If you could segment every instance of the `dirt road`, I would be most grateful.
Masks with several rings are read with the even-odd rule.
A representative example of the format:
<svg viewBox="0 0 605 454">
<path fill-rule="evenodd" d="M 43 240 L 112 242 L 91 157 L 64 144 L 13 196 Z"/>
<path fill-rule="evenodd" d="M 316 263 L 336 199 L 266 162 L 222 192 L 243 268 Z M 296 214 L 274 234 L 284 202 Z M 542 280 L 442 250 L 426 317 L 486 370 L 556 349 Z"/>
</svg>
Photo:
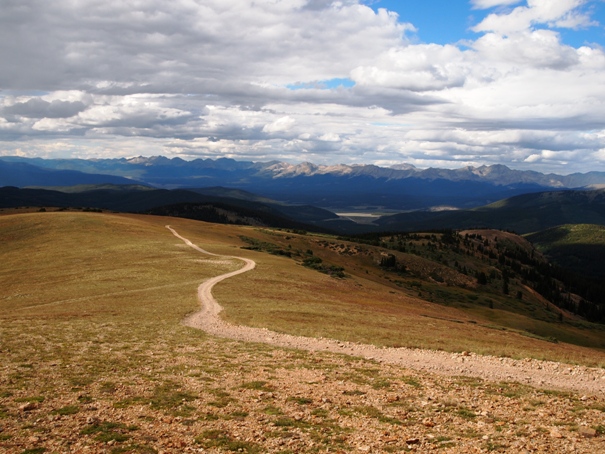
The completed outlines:
<svg viewBox="0 0 605 454">
<path fill-rule="evenodd" d="M 213 335 L 248 342 L 259 342 L 281 347 L 346 354 L 438 374 L 470 376 L 498 382 L 503 381 L 514 381 L 541 388 L 565 390 L 586 394 L 602 394 L 605 390 L 605 370 L 530 359 L 518 360 L 497 357 L 476 355 L 472 353 L 451 353 L 419 349 L 399 348 L 379 348 L 372 345 L 360 344 L 320 338 L 309 338 L 279 333 L 268 330 L 228 324 L 219 317 L 222 308 L 212 295 L 212 289 L 217 283 L 234 276 L 253 270 L 256 264 L 252 259 L 231 256 L 227 257 L 219 257 L 241 260 L 245 265 L 241 269 L 212 278 L 202 283 L 198 289 L 198 298 L 202 307 L 201 311 L 186 318 L 183 323 L 188 326 L 203 330 Z M 180 235 L 171 226 L 166 226 L 175 236 L 200 253 L 212 256 L 219 256 L 202 249 Z"/>
</svg>

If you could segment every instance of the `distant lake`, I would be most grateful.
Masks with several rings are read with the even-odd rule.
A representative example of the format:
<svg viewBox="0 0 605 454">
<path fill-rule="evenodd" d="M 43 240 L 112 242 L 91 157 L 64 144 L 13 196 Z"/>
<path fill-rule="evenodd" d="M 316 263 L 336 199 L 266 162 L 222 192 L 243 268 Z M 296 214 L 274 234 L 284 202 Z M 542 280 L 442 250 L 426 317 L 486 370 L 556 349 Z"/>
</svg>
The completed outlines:
<svg viewBox="0 0 605 454">
<path fill-rule="evenodd" d="M 377 218 L 381 217 L 381 215 L 370 213 L 354 212 L 350 212 L 352 213 L 334 213 L 341 217 L 356 217 L 373 218 Z"/>
</svg>

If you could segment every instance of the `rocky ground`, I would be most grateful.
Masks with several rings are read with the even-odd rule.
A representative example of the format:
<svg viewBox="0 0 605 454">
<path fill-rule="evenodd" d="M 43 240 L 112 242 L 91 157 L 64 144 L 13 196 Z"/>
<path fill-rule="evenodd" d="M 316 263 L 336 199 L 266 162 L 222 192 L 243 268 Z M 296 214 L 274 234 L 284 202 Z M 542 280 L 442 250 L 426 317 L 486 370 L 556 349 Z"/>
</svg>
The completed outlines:
<svg viewBox="0 0 605 454">
<path fill-rule="evenodd" d="M 205 309 L 185 322 L 208 332 L 157 320 L 136 323 L 114 316 L 87 319 L 59 312 L 52 321 L 22 315 L 3 316 L 0 329 L 0 453 L 177 453 L 200 452 L 286 453 L 493 452 L 528 453 L 605 453 L 605 370 L 529 360 L 525 361 L 408 349 L 384 349 L 323 339 L 309 339 L 224 324 L 217 316 L 220 307 L 212 303 L 211 285 L 235 273 L 208 280 L 199 290 Z M 247 261 L 244 271 L 255 265 Z"/>
<path fill-rule="evenodd" d="M 21 365 L 1 366 L 2 392 L 0 399 L 0 453 L 122 453 L 239 452 L 257 453 L 370 452 L 509 452 L 596 453 L 605 451 L 605 397 L 535 388 L 512 382 L 497 382 L 464 376 L 441 376 L 345 355 L 294 350 L 195 336 L 191 345 L 171 351 L 157 344 L 144 358 L 138 357 L 139 369 L 116 367 L 103 371 L 102 379 L 84 373 L 72 374 L 77 365 L 66 362 L 39 363 L 34 369 Z M 26 379 L 28 386 L 19 389 L 18 380 Z"/>
</svg>

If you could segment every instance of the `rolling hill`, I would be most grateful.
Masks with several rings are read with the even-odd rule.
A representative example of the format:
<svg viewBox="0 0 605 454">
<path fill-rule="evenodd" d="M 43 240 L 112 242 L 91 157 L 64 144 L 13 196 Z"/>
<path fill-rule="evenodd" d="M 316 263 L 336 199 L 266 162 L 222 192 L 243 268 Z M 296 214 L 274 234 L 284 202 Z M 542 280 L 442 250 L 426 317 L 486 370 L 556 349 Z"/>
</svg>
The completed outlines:
<svg viewBox="0 0 605 454">
<path fill-rule="evenodd" d="M 468 375 L 468 364 L 480 354 L 496 354 L 490 361 L 522 370 L 544 368 L 577 383 L 587 366 L 605 366 L 602 328 L 565 312 L 561 322 L 556 310 L 510 275 L 510 291 L 524 291 L 522 300 L 503 293 L 499 279 L 483 284 L 448 261 L 457 258 L 459 267 L 495 267 L 488 255 L 499 246 L 512 267 L 514 252 L 533 250 L 525 240 L 506 232 L 427 233 L 412 237 L 381 237 L 378 246 L 317 234 L 301 234 L 264 228 L 221 225 L 171 217 L 171 226 L 195 244 L 221 256 L 208 256 L 186 246 L 165 228 L 166 217 L 102 213 L 46 212 L 11 214 L 5 210 L 0 216 L 0 354 L 0 450 L 18 453 L 83 451 L 96 453 L 219 452 L 405 452 L 412 446 L 419 451 L 465 452 L 525 448 L 537 451 L 563 451 L 572 443 L 579 452 L 590 452 L 601 444 L 603 396 L 526 386 L 523 374 L 500 381 Z M 228 320 L 288 333 L 372 343 L 379 346 L 407 346 L 440 350 L 458 369 L 450 376 L 357 357 L 223 339 L 181 325 L 183 318 L 197 309 L 196 291 L 200 282 L 242 267 L 232 256 L 251 258 L 258 264 L 254 271 L 223 282 L 214 290 Z M 527 358 L 557 360 L 566 364 L 536 362 Z M 343 267 L 344 279 L 332 272 Z M 581 413 L 582 427 L 574 422 Z"/>
<path fill-rule="evenodd" d="M 16 162 L 6 161 L 0 158 L 0 186 L 16 186 L 20 187 L 31 186 L 55 186 L 59 185 L 68 186 L 90 184 L 105 184 L 126 185 L 137 184 L 136 180 L 116 175 L 111 175 L 100 173 L 89 173 L 77 170 L 59 169 L 53 169 L 35 165 L 27 162 Z"/>
<path fill-rule="evenodd" d="M 86 207 L 118 211 L 180 216 L 215 222 L 229 222 L 301 229 L 319 229 L 347 234 L 382 231 L 405 232 L 439 229 L 462 229 L 482 227 L 514 231 L 521 234 L 536 232 L 564 224 L 588 224 L 605 225 L 605 190 L 562 190 L 525 194 L 502 200 L 489 205 L 468 210 L 414 211 L 384 216 L 369 223 L 359 224 L 338 216 L 331 211 L 309 205 L 290 205 L 272 200 L 249 192 L 230 188 L 217 187 L 167 190 L 138 185 L 80 185 L 80 186 L 43 189 L 7 187 L 0 188 L 0 207 L 8 208 L 22 206 Z M 195 209 L 195 205 L 229 211 L 229 219 L 219 217 L 216 212 L 210 217 L 204 217 L 204 210 Z"/>
<path fill-rule="evenodd" d="M 442 337 L 427 338 L 420 322 L 425 317 L 445 317 L 447 329 L 452 329 L 461 320 L 468 324 L 471 319 L 478 332 L 484 332 L 486 343 L 468 339 L 468 349 L 479 348 L 484 351 L 500 348 L 486 340 L 495 334 L 493 324 L 513 336 L 544 339 L 555 337 L 559 340 L 600 348 L 604 346 L 603 326 L 583 323 L 571 310 L 561 310 L 554 305 L 570 297 L 563 281 L 552 287 L 548 263 L 527 241 L 514 234 L 500 231 L 474 231 L 386 235 L 374 234 L 363 239 L 253 227 L 223 226 L 171 217 L 170 222 L 188 226 L 187 232 L 210 229 L 213 240 L 230 248 L 238 245 L 242 254 L 249 250 L 261 264 L 266 261 L 274 264 L 274 271 L 247 278 L 251 287 L 238 297 L 241 287 L 220 287 L 216 292 L 226 300 L 226 317 L 239 323 L 263 325 L 268 319 L 277 330 L 388 345 L 401 344 L 444 348 Z M 162 226 L 167 222 L 166 217 L 51 211 L 18 216 L 3 215 L 0 219 L 10 220 L 13 227 L 4 236 L 12 239 L 10 250 L 19 250 L 19 238 L 37 236 L 41 240 L 47 235 L 67 235 L 80 225 L 119 225 L 136 220 L 137 225 Z M 79 233 L 77 237 L 96 236 L 90 247 L 97 248 L 111 241 L 117 233 L 102 229 L 107 238 L 93 231 Z M 328 315 L 332 310 L 340 314 L 344 309 L 356 326 L 343 326 Z M 394 315 L 393 324 L 375 318 L 385 311 Z M 62 234 L 53 225 L 65 222 L 76 222 Z M 289 306 L 287 295 L 295 292 L 300 304 Z M 418 325 L 415 329 L 405 318 L 410 312 Z M 18 269 L 6 264 L 5 277 Z M 464 348 L 457 339 L 448 349 Z M 230 301 L 247 301 L 243 306 L 231 306 Z M 401 322 L 409 327 L 403 332 L 398 327 Z M 320 318 L 310 315 L 318 310 Z M 19 226 L 24 221 L 23 234 Z"/>
<path fill-rule="evenodd" d="M 137 185 L 83 185 L 73 187 L 59 188 L 55 190 L 27 188 L 6 187 L 0 188 L 0 208 L 32 207 L 75 207 L 174 216 L 214 222 L 258 225 L 298 229 L 326 230 L 334 226 L 328 222 L 338 217 L 335 214 L 326 210 L 310 206 L 291 206 L 259 197 L 247 192 L 221 188 L 207 188 L 195 190 L 172 190 L 158 189 Z M 349 221 L 342 221 L 339 225 L 356 229 L 355 224 Z"/>
<path fill-rule="evenodd" d="M 605 226 L 601 225 L 579 224 L 567 224 L 524 236 L 540 251 L 561 267 L 572 270 L 581 275 L 601 279 L 605 277 Z"/>
<path fill-rule="evenodd" d="M 605 190 L 562 190 L 525 194 L 505 199 L 486 206 L 468 210 L 432 211 L 418 211 L 382 217 L 375 222 L 382 231 L 411 231 L 442 228 L 459 229 L 482 227 L 511 230 L 520 233 L 529 233 L 543 230 L 563 224 L 594 224 L 605 225 Z"/>
</svg>

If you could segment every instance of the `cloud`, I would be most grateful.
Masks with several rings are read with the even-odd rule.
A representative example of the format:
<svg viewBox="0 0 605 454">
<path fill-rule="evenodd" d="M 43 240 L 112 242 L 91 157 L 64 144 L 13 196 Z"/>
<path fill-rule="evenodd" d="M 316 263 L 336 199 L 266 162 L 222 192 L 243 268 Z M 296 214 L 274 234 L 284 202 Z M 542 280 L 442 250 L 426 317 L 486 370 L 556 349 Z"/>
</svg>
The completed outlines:
<svg viewBox="0 0 605 454">
<path fill-rule="evenodd" d="M 492 8 L 498 6 L 505 6 L 517 4 L 523 0 L 471 0 L 471 3 L 475 9 L 487 9 Z"/>
<path fill-rule="evenodd" d="M 341 140 L 340 136 L 338 134 L 332 133 L 326 133 L 319 137 L 319 140 L 326 142 L 340 142 Z"/>
<path fill-rule="evenodd" d="M 80 101 L 73 102 L 57 100 L 49 102 L 39 98 L 31 98 L 26 101 L 13 104 L 4 108 L 3 114 L 21 116 L 31 118 L 66 118 L 74 116 L 86 108 L 85 104 Z"/>
<path fill-rule="evenodd" d="M 527 6 L 522 6 L 515 8 L 511 12 L 506 11 L 502 13 L 493 13 L 489 15 L 481 22 L 471 29 L 476 32 L 493 32 L 504 35 L 530 30 L 534 26 L 538 24 L 545 24 L 551 27 L 576 29 L 596 25 L 591 19 L 589 14 L 579 9 L 585 4 L 587 0 L 527 0 Z"/>
<path fill-rule="evenodd" d="M 264 126 L 262 130 L 263 132 L 270 133 L 280 132 L 289 130 L 295 124 L 296 120 L 288 116 L 280 118 L 273 122 Z"/>
<path fill-rule="evenodd" d="M 231 0 L 126 2 L 91 0 L 70 1 L 4 0 L 0 17 L 0 39 L 11 45 L 0 46 L 0 73 L 0 140 L 2 152 L 50 156 L 128 156 L 134 154 L 165 154 L 171 156 L 238 157 L 255 160 L 281 159 L 327 163 L 369 162 L 386 164 L 407 161 L 419 166 L 452 166 L 502 162 L 514 166 L 538 166 L 553 169 L 568 161 L 564 170 L 575 171 L 602 161 L 605 144 L 605 53 L 597 46 L 572 47 L 552 27 L 579 27 L 592 24 L 586 2 L 579 0 L 475 0 L 470 3 L 476 9 L 495 8 L 474 28 L 478 36 L 458 45 L 416 44 L 406 37 L 416 28 L 403 17 L 382 8 L 376 12 L 356 0 Z"/>
<path fill-rule="evenodd" d="M 4 88 L 56 89 L 66 83 L 85 85 L 95 81 L 165 87 L 176 81 L 178 90 L 185 84 L 191 89 L 221 80 L 237 80 L 241 83 L 259 82 L 280 83 L 320 80 L 346 76 L 352 59 L 358 62 L 372 60 L 377 46 L 386 47 L 397 45 L 406 31 L 406 25 L 398 22 L 396 16 L 383 10 L 378 15 L 369 8 L 354 2 L 330 2 L 282 1 L 212 0 L 201 3 L 184 0 L 175 0 L 168 6 L 164 1 L 152 0 L 141 3 L 101 2 L 96 0 L 39 2 L 32 0 L 9 1 L 7 7 L 3 6 L 3 22 L 0 35 L 4 42 L 15 43 L 0 49 L 3 60 L 15 63 L 0 67 L 0 82 Z M 318 43 L 323 45 L 318 53 Z"/>
<path fill-rule="evenodd" d="M 545 68 L 566 69 L 578 64 L 580 60 L 580 56 L 575 48 L 561 44 L 558 33 L 548 30 L 537 30 L 530 32 L 522 32 L 509 37 L 504 37 L 500 35 L 490 33 L 476 40 L 472 47 L 485 57 L 493 62 L 507 63 L 517 68 Z"/>
<path fill-rule="evenodd" d="M 374 66 L 361 66 L 352 70 L 351 77 L 359 86 L 378 86 L 395 88 L 419 92 L 438 90 L 463 85 L 469 68 L 463 64 L 464 53 L 454 46 L 449 45 L 443 46 L 430 44 L 401 47 L 390 49 L 377 58 Z"/>
</svg>

